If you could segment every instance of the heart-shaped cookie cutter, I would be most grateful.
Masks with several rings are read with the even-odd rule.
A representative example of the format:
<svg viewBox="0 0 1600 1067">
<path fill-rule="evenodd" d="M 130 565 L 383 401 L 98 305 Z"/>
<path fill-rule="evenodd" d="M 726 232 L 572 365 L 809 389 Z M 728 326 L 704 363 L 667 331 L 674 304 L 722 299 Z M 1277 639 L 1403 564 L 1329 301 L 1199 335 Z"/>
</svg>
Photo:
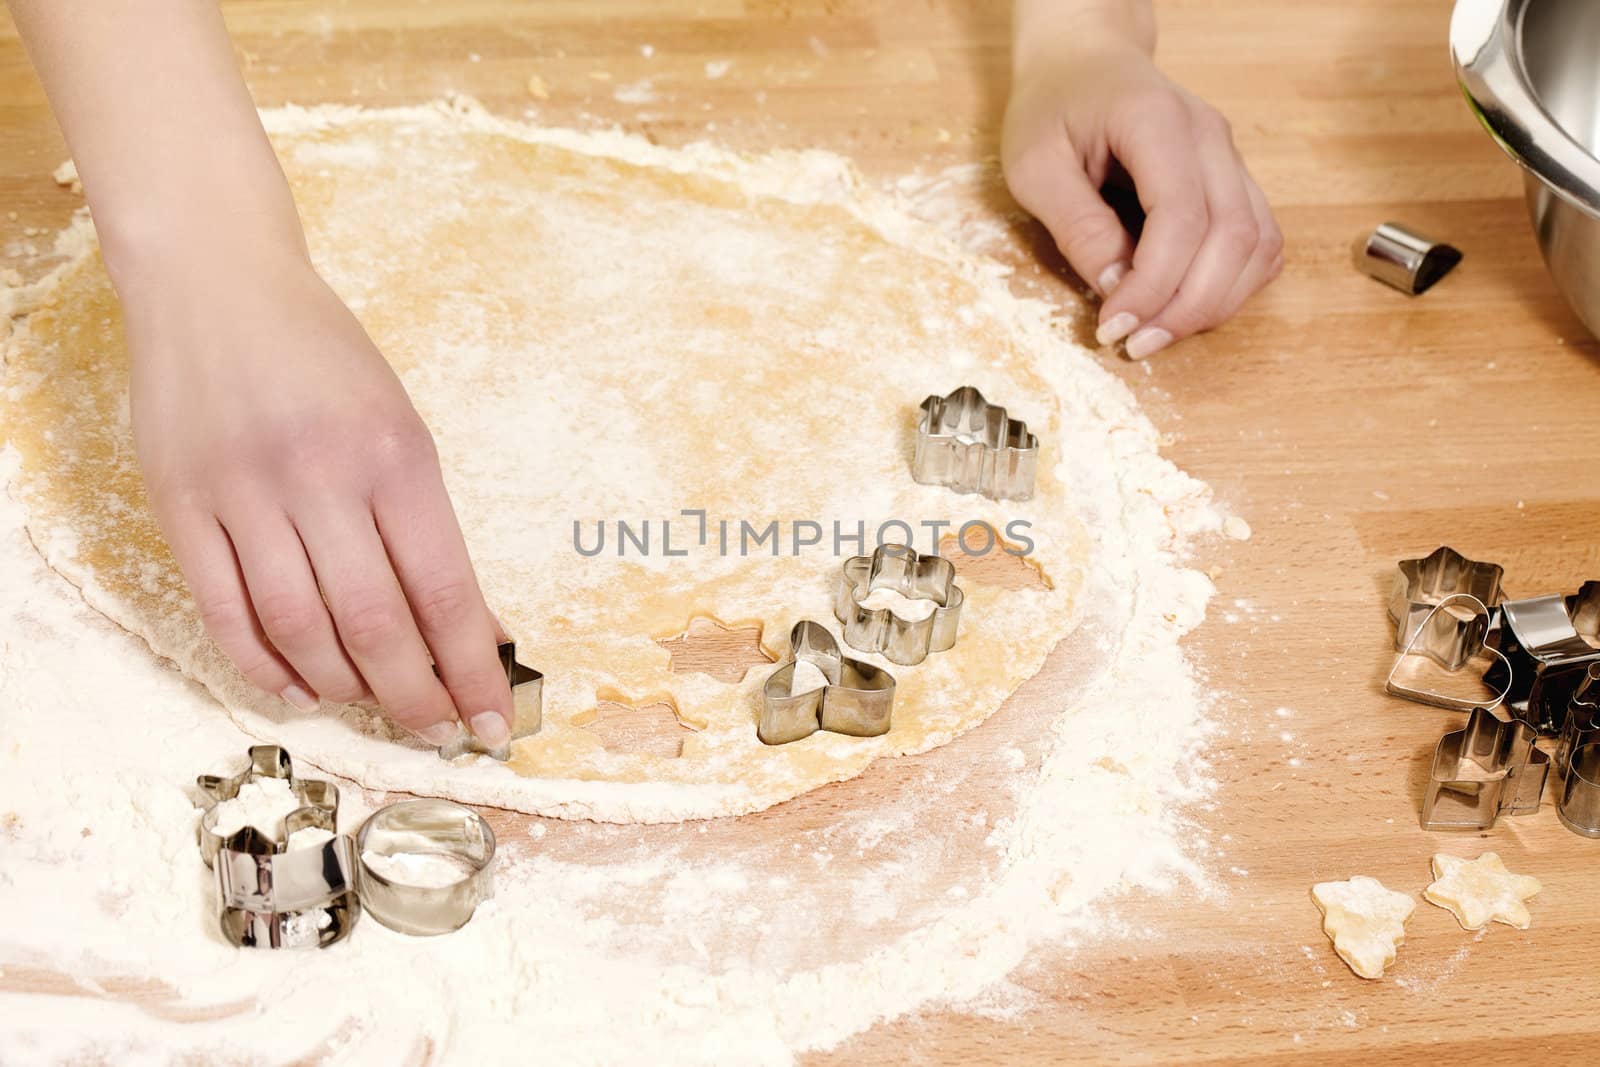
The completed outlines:
<svg viewBox="0 0 1600 1067">
<path fill-rule="evenodd" d="M 946 651 L 955 644 L 964 593 L 955 583 L 956 569 L 948 559 L 937 555 L 921 555 L 905 544 L 882 544 L 869 556 L 852 557 L 844 562 L 835 597 L 834 614 L 842 625 L 844 642 L 857 651 L 882 654 L 897 665 L 910 666 L 920 663 L 932 652 Z M 861 602 L 880 589 L 891 590 L 906 598 L 932 601 L 935 609 L 923 619 L 912 619 L 895 614 L 889 607 L 867 608 Z"/>
<path fill-rule="evenodd" d="M 1452 593 L 1443 597 L 1424 614 L 1415 630 L 1402 647 L 1386 679 L 1385 689 L 1390 694 L 1432 706 L 1460 711 L 1491 710 L 1504 702 L 1511 685 L 1511 663 L 1503 653 L 1487 641 L 1493 609 L 1471 593 Z M 1452 696 L 1441 692 L 1404 685 L 1396 680 L 1401 666 L 1412 655 L 1422 655 L 1454 672 L 1465 666 L 1480 651 L 1489 652 L 1504 669 L 1505 683 L 1488 706 L 1476 700 Z M 1447 610 L 1457 604 L 1464 604 L 1474 609 L 1474 613 L 1467 621 Z M 1464 639 L 1463 634 L 1467 634 L 1471 642 L 1455 668 L 1449 667 Z"/>
<path fill-rule="evenodd" d="M 881 736 L 890 729 L 895 680 L 886 670 L 843 656 L 838 643 L 826 628 L 815 621 L 801 620 L 791 629 L 789 659 L 769 676 L 763 686 L 763 704 L 757 731 L 761 742 L 770 745 L 786 744 L 807 737 L 819 730 L 861 737 Z M 803 661 L 817 668 L 826 680 L 825 686 L 797 693 L 793 692 L 796 665 Z"/>
</svg>

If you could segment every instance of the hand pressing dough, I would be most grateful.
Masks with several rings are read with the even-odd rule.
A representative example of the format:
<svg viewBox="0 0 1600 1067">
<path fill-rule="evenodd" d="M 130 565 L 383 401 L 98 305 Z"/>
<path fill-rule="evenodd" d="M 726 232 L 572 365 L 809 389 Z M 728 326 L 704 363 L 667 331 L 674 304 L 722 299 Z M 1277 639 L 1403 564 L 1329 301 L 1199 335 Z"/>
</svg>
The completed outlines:
<svg viewBox="0 0 1600 1067">
<path fill-rule="evenodd" d="M 1389 890 L 1374 878 L 1355 876 L 1346 881 L 1319 883 L 1312 888 L 1313 900 L 1324 915 L 1323 929 L 1332 941 L 1335 950 L 1357 976 L 1368 979 L 1380 979 L 1386 967 L 1395 960 L 1397 947 L 1404 942 L 1404 924 L 1414 911 L 1416 902 L 1409 895 Z"/>
<path fill-rule="evenodd" d="M 249 735 L 288 746 L 304 765 L 383 788 L 567 817 L 654 822 L 750 812 L 861 772 L 875 759 L 940 746 L 989 717 L 1075 626 L 1090 540 L 1051 456 L 1071 432 L 1101 437 L 1118 432 L 1074 379 L 1099 372 L 1044 305 L 1013 299 L 999 274 L 867 189 L 838 157 L 802 152 L 755 160 L 704 147 L 670 151 L 627 136 L 538 129 L 494 119 L 468 105 L 386 111 L 286 109 L 263 116 L 296 195 L 315 262 L 387 355 L 430 428 L 484 589 L 527 662 L 546 673 L 544 730 L 516 744 L 508 765 L 473 756 L 450 764 L 370 711 L 342 706 L 307 715 L 253 689 L 203 634 L 185 585 L 150 514 L 130 439 L 125 356 L 117 306 L 84 220 L 75 234 L 81 253 L 26 299 L 5 347 L 0 429 L 19 461 L 10 489 L 29 509 L 29 532 L 47 560 L 101 610 L 204 684 Z M 880 523 L 983 520 L 1000 530 L 1014 518 L 1029 522 L 1041 587 L 1011 591 L 969 580 L 958 645 L 915 668 L 899 668 L 892 731 L 872 740 L 820 732 L 793 745 L 763 746 L 756 735 L 763 667 L 736 683 L 671 669 L 666 640 L 699 615 L 760 629 L 766 653 L 777 662 L 796 619 L 832 622 L 830 601 L 843 557 L 872 550 Z M 1032 500 L 1000 503 L 913 482 L 908 465 L 922 398 L 974 384 L 1040 434 L 1044 460 Z M 689 731 L 680 756 L 608 750 L 591 730 L 600 701 L 670 705 Z M 649 525 L 650 556 L 620 555 L 616 520 Z M 760 529 L 778 518 L 778 541 L 739 552 L 741 521 Z M 824 524 L 823 545 L 792 554 L 797 519 Z M 576 551 L 573 531 L 592 549 L 602 519 L 609 535 L 598 556 Z M 835 519 L 849 539 L 863 522 L 868 543 L 831 544 Z M 732 550 L 718 553 L 719 521 L 731 522 Z M 706 509 L 708 537 L 681 510 Z"/>
<path fill-rule="evenodd" d="M 1435 880 L 1424 892 L 1424 899 L 1452 912 L 1465 930 L 1483 930 L 1493 920 L 1519 929 L 1527 929 L 1531 924 L 1531 915 L 1524 902 L 1541 891 L 1543 885 L 1534 877 L 1514 874 L 1507 869 L 1498 854 L 1490 851 L 1472 860 L 1446 854 L 1437 854 L 1431 859 Z"/>
</svg>

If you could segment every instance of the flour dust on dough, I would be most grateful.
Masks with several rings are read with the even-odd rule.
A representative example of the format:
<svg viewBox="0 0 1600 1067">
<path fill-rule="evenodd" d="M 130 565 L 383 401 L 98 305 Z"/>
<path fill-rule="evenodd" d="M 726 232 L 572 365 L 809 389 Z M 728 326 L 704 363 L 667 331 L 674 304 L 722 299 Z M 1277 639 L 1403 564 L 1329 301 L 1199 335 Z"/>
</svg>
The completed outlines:
<svg viewBox="0 0 1600 1067">
<path fill-rule="evenodd" d="M 702 146 L 670 151 L 621 134 L 584 134 L 512 124 L 459 102 L 405 110 L 285 109 L 264 116 L 299 202 L 315 263 L 387 354 L 437 440 L 442 466 L 489 601 L 546 679 L 544 730 L 518 743 L 507 766 L 477 756 L 448 764 L 371 712 L 348 706 L 307 715 L 252 689 L 203 634 L 184 583 L 148 509 L 131 442 L 125 355 L 117 306 L 84 219 L 76 256 L 23 299 L 7 345 L 0 423 L 21 464 L 10 488 L 29 508 L 29 532 L 49 562 L 101 610 L 208 687 L 246 733 L 288 746 L 305 763 L 364 784 L 565 817 L 655 822 L 751 812 L 861 772 L 877 757 L 927 751 L 991 716 L 1073 627 L 1089 545 L 1061 459 L 1066 364 L 1083 356 L 1041 305 L 1011 299 L 995 268 L 966 255 L 863 184 L 838 156 L 800 152 L 753 159 Z M 661 642 L 700 616 L 760 627 L 767 654 L 779 658 L 796 619 L 831 621 L 835 522 L 847 537 L 864 525 L 868 549 L 887 520 L 907 522 L 927 548 L 927 522 L 1026 522 L 1043 582 L 1012 590 L 968 578 L 959 644 L 913 668 L 890 668 L 899 682 L 891 732 L 871 740 L 824 733 L 774 748 L 755 737 L 762 668 L 735 683 L 672 669 Z M 971 383 L 1025 421 L 1044 443 L 1036 496 L 1000 504 L 912 482 L 908 460 L 920 400 Z M 665 699 L 690 731 L 679 756 L 608 751 L 588 726 L 603 699 L 642 706 Z M 651 555 L 617 555 L 616 521 L 651 526 Z M 776 519 L 783 544 L 739 552 L 740 523 L 761 530 Z M 823 543 L 792 555 L 791 542 L 805 520 L 822 525 Z M 590 550 L 603 521 L 611 537 L 597 557 L 575 550 L 575 523 Z M 703 509 L 710 526 L 704 545 L 686 509 Z M 718 551 L 720 520 L 731 523 L 731 550 Z M 674 552 L 663 555 L 662 520 L 671 520 Z"/>
</svg>

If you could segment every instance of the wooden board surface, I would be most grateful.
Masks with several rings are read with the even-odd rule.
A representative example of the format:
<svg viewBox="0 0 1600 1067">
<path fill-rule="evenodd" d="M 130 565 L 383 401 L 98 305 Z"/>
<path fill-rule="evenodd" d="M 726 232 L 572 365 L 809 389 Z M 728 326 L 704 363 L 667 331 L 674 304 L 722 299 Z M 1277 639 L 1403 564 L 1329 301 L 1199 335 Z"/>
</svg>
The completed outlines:
<svg viewBox="0 0 1600 1067">
<path fill-rule="evenodd" d="M 1206 861 L 1226 892 L 1127 898 L 1117 911 L 1132 934 L 1036 951 L 1011 979 L 1031 1006 L 1014 1019 L 932 1010 L 863 1033 L 816 1062 L 998 1062 L 1016 1059 L 1243 1060 L 1311 1050 L 1325 1061 L 1592 1056 L 1597 1028 L 1590 997 L 1600 917 L 1590 905 L 1600 846 L 1566 832 L 1548 809 L 1478 836 L 1428 836 L 1415 823 L 1428 753 L 1456 717 L 1383 697 L 1391 632 L 1382 607 L 1395 560 L 1446 543 L 1505 565 L 1512 594 L 1568 590 L 1600 574 L 1600 479 L 1590 469 L 1600 446 L 1600 359 L 1545 277 L 1525 219 L 1517 172 L 1473 123 L 1453 83 L 1446 47 L 1448 0 L 1170 0 L 1158 3 L 1166 69 L 1226 112 L 1288 235 L 1285 276 L 1226 328 L 1137 367 L 1110 360 L 1175 440 L 1169 453 L 1251 521 L 1249 543 L 1205 546 L 1203 564 L 1219 566 L 1221 595 L 1190 645 L 1219 693 L 1215 799 L 1199 817 L 1216 852 Z M 821 146 L 852 156 L 875 179 L 992 159 L 1007 81 L 1007 4 L 881 0 L 490 0 L 469 4 L 358 0 L 335 5 L 250 1 L 225 5 L 259 103 L 409 103 L 466 91 L 497 111 L 579 126 L 616 123 L 671 144 L 708 136 L 740 147 Z M 1421 891 L 1433 850 L 1472 854 L 1486 846 L 1544 882 L 1531 931 L 1464 935 L 1445 911 L 1420 905 L 1389 981 L 1360 983 L 1332 956 L 1307 893 L 1312 882 L 1365 872 L 1402 891 Z M 76 203 L 48 178 L 64 151 L 8 22 L 0 24 L 0 265 L 21 264 Z M 1467 257 L 1459 271 L 1420 300 L 1401 297 L 1352 271 L 1351 242 L 1390 217 L 1460 245 Z M 732 842 L 850 805 L 891 802 L 912 771 L 884 769 L 718 831 Z M 968 759 L 1039 712 L 1047 676 L 957 749 Z M 656 97 L 648 106 L 618 102 L 615 87 L 650 77 Z M 1059 286 L 1046 268 L 1029 267 L 1019 284 Z M 722 77 L 707 77 L 714 60 L 733 60 Z M 536 73 L 550 98 L 528 95 Z"/>
</svg>

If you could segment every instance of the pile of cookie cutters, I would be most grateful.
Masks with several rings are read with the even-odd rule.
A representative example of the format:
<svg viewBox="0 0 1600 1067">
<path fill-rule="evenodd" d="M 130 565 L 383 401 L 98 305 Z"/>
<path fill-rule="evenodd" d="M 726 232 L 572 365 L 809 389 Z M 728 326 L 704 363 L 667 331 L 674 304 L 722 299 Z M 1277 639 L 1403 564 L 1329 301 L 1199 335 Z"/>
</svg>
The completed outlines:
<svg viewBox="0 0 1600 1067">
<path fill-rule="evenodd" d="M 385 926 L 412 935 L 443 935 L 468 923 L 480 903 L 492 896 L 492 865 L 496 844 L 492 830 L 478 812 L 447 801 L 431 799 L 404 800 L 374 812 L 352 836 L 338 832 L 339 791 L 331 782 L 296 777 L 289 752 L 276 744 L 250 747 L 247 768 L 233 776 L 202 775 L 196 783 L 206 803 L 197 828 L 202 859 L 215 873 L 221 931 L 237 947 L 284 948 L 326 947 L 347 938 L 364 909 Z M 244 785 L 266 779 L 282 779 L 301 806 L 286 814 L 272 834 L 250 825 L 224 836 L 216 831 L 220 804 L 236 797 Z M 369 857 L 414 857 L 437 857 L 461 875 L 447 884 L 412 885 L 388 877 Z M 297 847 L 294 837 L 309 830 L 316 833 L 307 845 Z"/>
<path fill-rule="evenodd" d="M 1436 747 L 1421 810 L 1420 823 L 1427 830 L 1488 830 L 1502 817 L 1537 812 L 1552 769 L 1558 784 L 1556 811 L 1563 824 L 1580 835 L 1600 839 L 1600 581 L 1584 582 L 1575 593 L 1511 599 L 1502 591 L 1503 568 L 1495 563 L 1472 560 L 1447 546 L 1425 557 L 1401 561 L 1389 602 L 1397 656 L 1385 685 L 1390 695 L 1469 714 L 1465 727 L 1445 734 Z M 1494 697 L 1485 702 L 1402 681 L 1403 667 L 1420 656 L 1451 673 L 1477 672 Z"/>
<path fill-rule="evenodd" d="M 870 554 L 845 560 L 834 592 L 833 609 L 846 645 L 859 652 L 879 655 L 897 666 L 917 666 L 933 653 L 949 650 L 956 642 L 964 596 L 951 561 L 939 555 L 920 554 L 905 544 L 885 543 Z M 859 737 L 881 736 L 889 731 L 896 680 L 887 670 L 844 655 L 838 641 L 823 623 L 802 619 L 791 630 L 789 657 L 764 681 L 757 735 L 768 745 L 788 744 L 821 731 Z M 944 396 L 930 395 L 920 405 L 910 472 L 915 481 L 998 500 L 1031 498 L 1036 484 L 1040 443 L 1024 422 L 1011 417 L 1005 408 L 988 402 L 977 388 L 965 385 Z M 888 589 L 903 598 L 930 602 L 927 613 L 915 619 L 871 603 L 874 593 Z M 809 665 L 822 682 L 809 688 L 796 678 L 800 665 Z"/>
</svg>

